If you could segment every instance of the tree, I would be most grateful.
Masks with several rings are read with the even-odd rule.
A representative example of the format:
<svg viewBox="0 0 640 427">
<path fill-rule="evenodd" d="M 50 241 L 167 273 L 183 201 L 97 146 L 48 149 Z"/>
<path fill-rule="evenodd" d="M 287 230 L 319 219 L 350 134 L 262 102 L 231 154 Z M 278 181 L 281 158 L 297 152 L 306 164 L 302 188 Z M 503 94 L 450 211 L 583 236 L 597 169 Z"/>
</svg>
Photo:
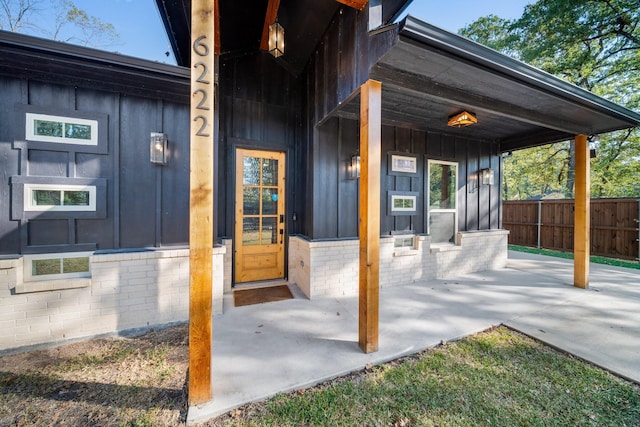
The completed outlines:
<svg viewBox="0 0 640 427">
<path fill-rule="evenodd" d="M 15 32 L 27 32 L 30 26 L 32 15 L 38 11 L 41 1 L 37 0 L 0 0 L 1 13 L 0 16 L 0 30 Z"/>
<path fill-rule="evenodd" d="M 54 40 L 98 48 L 106 48 L 116 44 L 119 36 L 113 25 L 102 21 L 98 18 L 87 14 L 84 10 L 80 9 L 70 0 L 0 0 L 0 29 L 8 31 L 24 33 L 48 38 Z M 53 20 L 49 17 L 55 10 Z"/>
<path fill-rule="evenodd" d="M 640 7 L 638 0 L 540 0 L 527 6 L 522 16 L 514 20 L 505 20 L 492 16 L 481 18 L 462 30 L 460 34 L 545 70 L 608 99 L 636 110 L 640 107 Z M 637 182 L 640 169 L 640 131 L 632 130 L 601 135 L 601 140 L 598 146 L 598 157 L 593 161 L 592 188 L 592 197 L 638 197 L 640 193 Z M 563 144 L 561 151 L 567 146 L 563 164 L 555 164 L 553 178 L 563 180 L 563 192 L 572 198 L 574 165 L 574 152 L 573 141 Z M 544 164 L 532 164 L 529 171 L 518 170 L 523 175 L 535 173 L 548 167 Z M 505 165 L 505 175 L 512 173 L 510 160 Z M 518 196 L 509 189 L 508 198 Z M 545 156 L 529 156 L 543 161 Z M 550 150 L 559 151 L 555 144 Z"/>
</svg>

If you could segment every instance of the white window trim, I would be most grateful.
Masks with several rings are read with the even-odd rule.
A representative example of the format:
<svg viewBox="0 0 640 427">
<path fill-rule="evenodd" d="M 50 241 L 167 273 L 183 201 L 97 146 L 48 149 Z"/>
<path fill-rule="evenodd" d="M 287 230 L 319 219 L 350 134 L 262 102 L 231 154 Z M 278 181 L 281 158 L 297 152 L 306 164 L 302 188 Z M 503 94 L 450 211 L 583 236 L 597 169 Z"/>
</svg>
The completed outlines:
<svg viewBox="0 0 640 427">
<path fill-rule="evenodd" d="M 46 184 L 26 183 L 24 186 L 24 211 L 38 211 L 42 212 L 49 211 L 63 211 L 67 212 L 90 211 L 96 211 L 96 186 L 78 185 L 68 185 Z M 83 206 L 52 206 L 34 205 L 32 193 L 35 190 L 42 190 L 49 191 L 53 190 L 64 191 L 89 191 L 89 205 Z"/>
<path fill-rule="evenodd" d="M 417 158 L 412 156 L 404 156 L 395 154 L 391 154 L 391 170 L 394 172 L 413 173 L 417 173 Z M 411 165 L 408 167 L 399 166 L 397 163 L 401 163 L 403 162 L 407 162 Z"/>
<path fill-rule="evenodd" d="M 419 237 L 416 235 L 399 235 L 394 237 L 394 254 L 393 252 L 394 257 L 399 257 L 403 256 L 416 255 L 418 254 L 419 242 Z M 411 246 L 406 246 L 396 247 L 395 244 L 398 239 L 407 240 L 411 239 Z"/>
<path fill-rule="evenodd" d="M 98 145 L 98 121 L 94 120 L 52 115 L 32 113 L 26 113 L 25 130 L 25 138 L 30 141 L 35 141 L 70 144 L 96 146 Z M 70 123 L 74 124 L 87 125 L 91 127 L 91 139 L 88 140 L 75 138 L 57 137 L 39 135 L 35 134 L 34 121 L 39 120 L 55 122 Z"/>
<path fill-rule="evenodd" d="M 457 208 L 458 204 L 457 197 L 458 187 L 457 189 L 458 181 L 458 173 L 459 167 L 457 162 L 434 160 L 428 159 L 427 182 L 427 187 L 428 191 L 426 196 L 427 208 L 427 229 L 430 235 L 431 233 L 431 228 L 430 221 L 432 212 L 441 213 L 454 213 L 454 244 L 458 244 L 457 240 L 458 230 L 458 212 Z M 454 208 L 449 208 L 445 209 L 439 208 L 432 208 L 430 205 L 430 189 L 431 165 L 434 164 L 455 166 L 456 172 L 456 196 L 454 200 L 455 206 Z"/>
<path fill-rule="evenodd" d="M 416 196 L 408 195 L 391 195 L 391 211 L 394 212 L 415 212 L 417 211 L 417 207 L 416 205 L 417 201 L 417 197 Z M 405 208 L 407 207 L 397 208 L 395 206 L 395 201 L 399 199 L 404 199 L 402 200 L 408 199 L 412 200 L 413 206 L 412 208 Z"/>
<path fill-rule="evenodd" d="M 89 271 L 85 272 L 66 273 L 42 275 L 33 276 L 32 264 L 34 260 L 52 259 L 84 258 L 93 256 L 93 252 L 71 252 L 69 253 L 53 253 L 30 255 L 25 255 L 23 262 L 23 281 L 26 282 L 41 281 L 78 278 L 91 278 L 91 273 L 90 271 L 91 265 L 89 261 Z"/>
</svg>

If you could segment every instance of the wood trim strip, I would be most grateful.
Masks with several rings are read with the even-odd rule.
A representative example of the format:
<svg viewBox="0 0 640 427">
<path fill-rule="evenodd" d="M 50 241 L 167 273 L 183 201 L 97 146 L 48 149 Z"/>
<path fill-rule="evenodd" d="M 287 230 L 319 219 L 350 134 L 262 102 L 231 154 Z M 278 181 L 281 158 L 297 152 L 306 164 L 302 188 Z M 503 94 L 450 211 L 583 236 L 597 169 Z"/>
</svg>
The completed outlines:
<svg viewBox="0 0 640 427">
<path fill-rule="evenodd" d="M 260 49 L 266 51 L 268 50 L 269 42 L 269 26 L 275 22 L 277 18 L 277 15 L 280 3 L 280 0 L 269 0 L 265 17 L 261 39 Z"/>
</svg>

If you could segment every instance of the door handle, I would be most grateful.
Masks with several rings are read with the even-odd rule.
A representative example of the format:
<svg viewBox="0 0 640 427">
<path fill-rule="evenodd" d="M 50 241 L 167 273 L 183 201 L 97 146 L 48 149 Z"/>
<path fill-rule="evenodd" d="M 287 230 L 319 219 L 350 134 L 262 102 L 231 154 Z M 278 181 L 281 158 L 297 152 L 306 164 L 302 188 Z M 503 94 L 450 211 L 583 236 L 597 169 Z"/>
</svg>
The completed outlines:
<svg viewBox="0 0 640 427">
<path fill-rule="evenodd" d="M 284 223 L 284 215 L 281 214 L 280 217 L 280 223 Z"/>
<path fill-rule="evenodd" d="M 280 238 L 280 244 L 284 243 L 283 242 L 283 240 L 284 230 L 282 229 L 279 230 Z"/>
</svg>

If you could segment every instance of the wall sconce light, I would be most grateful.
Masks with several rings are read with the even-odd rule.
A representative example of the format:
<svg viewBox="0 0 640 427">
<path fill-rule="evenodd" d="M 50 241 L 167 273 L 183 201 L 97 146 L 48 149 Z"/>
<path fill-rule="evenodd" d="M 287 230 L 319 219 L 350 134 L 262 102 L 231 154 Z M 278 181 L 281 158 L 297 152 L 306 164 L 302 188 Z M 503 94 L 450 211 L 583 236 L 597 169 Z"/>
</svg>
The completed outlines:
<svg viewBox="0 0 640 427">
<path fill-rule="evenodd" d="M 352 179 L 358 179 L 360 176 L 360 156 L 356 154 L 351 157 L 351 160 L 348 168 L 349 178 Z"/>
<path fill-rule="evenodd" d="M 477 123 L 478 121 L 474 113 L 463 111 L 450 117 L 447 124 L 451 127 L 459 127 L 457 128 L 469 126 Z"/>
<path fill-rule="evenodd" d="M 599 142 L 599 136 L 595 134 L 593 134 L 588 136 L 588 141 L 590 149 L 590 158 L 595 158 L 597 157 L 597 153 L 596 149 Z"/>
<path fill-rule="evenodd" d="M 480 170 L 481 183 L 484 185 L 494 185 L 494 173 L 493 169 L 489 168 L 485 168 Z"/>
<path fill-rule="evenodd" d="M 157 132 L 151 132 L 150 137 L 150 162 L 156 164 L 164 165 L 167 163 L 168 145 L 168 140 L 166 134 Z"/>
<path fill-rule="evenodd" d="M 282 26 L 276 20 L 273 24 L 269 25 L 269 37 L 268 48 L 270 54 L 277 58 L 284 55 L 284 30 Z"/>
</svg>

